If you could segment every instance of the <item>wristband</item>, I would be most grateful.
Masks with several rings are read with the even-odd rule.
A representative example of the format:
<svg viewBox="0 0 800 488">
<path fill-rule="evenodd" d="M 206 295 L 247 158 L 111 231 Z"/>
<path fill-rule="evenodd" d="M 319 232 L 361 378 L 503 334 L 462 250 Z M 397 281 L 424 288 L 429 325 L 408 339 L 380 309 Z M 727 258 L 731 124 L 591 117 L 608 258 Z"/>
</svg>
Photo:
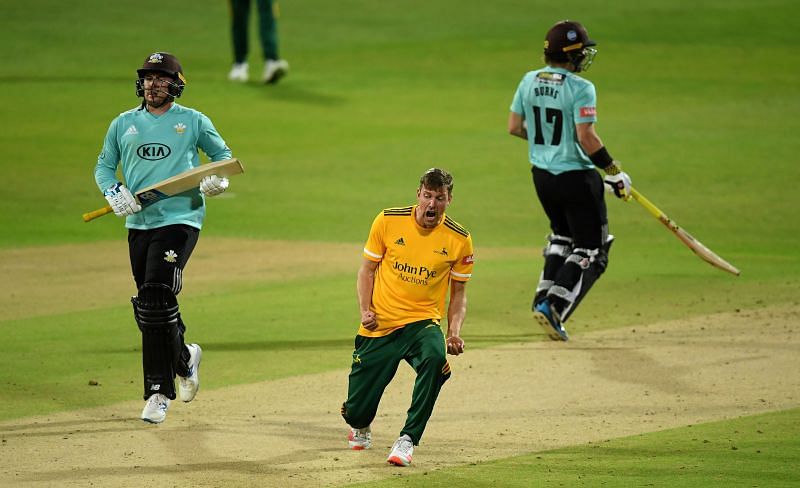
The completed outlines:
<svg viewBox="0 0 800 488">
<path fill-rule="evenodd" d="M 613 159 L 608 152 L 604 145 L 601 148 L 591 155 L 588 156 L 594 165 L 604 170 L 608 167 L 614 163 Z"/>
</svg>

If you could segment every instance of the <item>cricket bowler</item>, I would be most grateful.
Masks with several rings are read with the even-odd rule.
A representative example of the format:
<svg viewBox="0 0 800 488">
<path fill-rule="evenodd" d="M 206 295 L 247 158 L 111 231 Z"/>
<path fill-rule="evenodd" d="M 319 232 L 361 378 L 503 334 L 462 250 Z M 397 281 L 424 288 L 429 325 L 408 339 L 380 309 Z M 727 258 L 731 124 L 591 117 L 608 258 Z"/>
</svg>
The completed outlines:
<svg viewBox="0 0 800 488">
<path fill-rule="evenodd" d="M 348 440 L 350 449 L 359 450 L 371 448 L 371 427 L 383 392 L 394 376 L 401 361 L 406 361 L 417 374 L 406 422 L 387 459 L 390 464 L 407 467 L 411 462 L 414 446 L 419 444 L 441 388 L 451 374 L 445 352 L 456 356 L 464 351 L 464 342 L 460 336 L 467 309 L 466 284 L 473 273 L 473 245 L 470 233 L 444 213 L 452 201 L 453 177 L 443 169 L 433 168 L 424 173 L 419 182 L 416 205 L 382 210 L 373 221 L 357 277 L 357 294 L 361 318 L 353 352 L 347 399 L 341 409 L 342 416 L 351 427 Z M 447 333 L 445 338 L 440 327 L 449 288 L 450 293 L 447 311 Z"/>
</svg>

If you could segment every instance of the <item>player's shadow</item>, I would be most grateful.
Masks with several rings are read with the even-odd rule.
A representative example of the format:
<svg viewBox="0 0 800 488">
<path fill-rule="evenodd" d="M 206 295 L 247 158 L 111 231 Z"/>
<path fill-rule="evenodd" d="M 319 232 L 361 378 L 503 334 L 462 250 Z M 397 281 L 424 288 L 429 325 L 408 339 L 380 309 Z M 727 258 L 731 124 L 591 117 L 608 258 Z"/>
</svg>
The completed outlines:
<svg viewBox="0 0 800 488">
<path fill-rule="evenodd" d="M 4 439 L 41 437 L 43 438 L 62 439 L 66 436 L 75 437 L 100 434 L 101 433 L 118 434 L 123 432 L 140 430 L 142 422 L 137 418 L 108 418 L 89 417 L 72 420 L 58 421 L 37 421 L 3 425 L 0 429 L 0 434 Z"/>
<path fill-rule="evenodd" d="M 255 90 L 260 90 L 265 98 L 275 100 L 306 105 L 325 106 L 340 106 L 347 103 L 347 97 L 338 94 L 316 90 L 312 87 L 298 83 L 283 82 L 275 85 L 268 85 L 259 82 L 251 81 L 243 85 L 246 87 Z"/>
</svg>

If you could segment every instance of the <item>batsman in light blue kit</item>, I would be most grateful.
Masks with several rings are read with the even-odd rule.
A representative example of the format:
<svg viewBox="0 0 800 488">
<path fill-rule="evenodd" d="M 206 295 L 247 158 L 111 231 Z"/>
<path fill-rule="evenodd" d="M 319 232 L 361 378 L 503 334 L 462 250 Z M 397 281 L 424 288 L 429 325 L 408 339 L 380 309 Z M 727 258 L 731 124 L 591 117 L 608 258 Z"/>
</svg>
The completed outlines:
<svg viewBox="0 0 800 488">
<path fill-rule="evenodd" d="M 557 23 L 547 32 L 544 44 L 544 67 L 525 74 L 517 87 L 510 109 L 508 128 L 509 134 L 528 140 L 528 154 L 535 190 L 550 223 L 551 232 L 543 251 L 544 265 L 532 303 L 535 319 L 552 340 L 569 340 L 564 324 L 606 268 L 613 236 L 609 235 L 607 213 L 604 197 L 604 183 L 618 197 L 626 201 L 630 199 L 630 178 L 609 154 L 595 130 L 596 114 L 596 92 L 593 83 L 577 74 L 588 69 L 596 55 L 595 41 L 591 40 L 584 26 L 574 21 L 565 20 Z M 605 179 L 601 177 L 596 168 L 605 171 Z"/>
<path fill-rule="evenodd" d="M 176 399 L 175 378 L 179 379 L 178 392 L 183 402 L 193 401 L 199 387 L 199 368 L 202 352 L 200 345 L 184 342 L 185 325 L 182 321 L 176 296 L 182 288 L 182 272 L 197 242 L 205 216 L 205 198 L 223 193 L 229 186 L 228 180 L 214 175 L 204 177 L 198 188 L 143 206 L 133 196 L 137 191 L 200 165 L 200 149 L 213 161 L 231 158 L 231 152 L 208 117 L 197 111 L 174 102 L 184 92 L 186 81 L 182 67 L 174 54 L 157 52 L 149 55 L 137 71 L 136 94 L 143 99 L 139 107 L 120 114 L 111 123 L 95 168 L 95 181 L 117 216 L 124 217 L 128 235 L 130 261 L 137 292 L 132 300 L 134 316 L 142 335 L 142 356 L 145 406 L 140 416 L 143 421 L 157 424 L 165 420 L 170 401 Z M 117 177 L 118 167 L 123 178 Z"/>
</svg>

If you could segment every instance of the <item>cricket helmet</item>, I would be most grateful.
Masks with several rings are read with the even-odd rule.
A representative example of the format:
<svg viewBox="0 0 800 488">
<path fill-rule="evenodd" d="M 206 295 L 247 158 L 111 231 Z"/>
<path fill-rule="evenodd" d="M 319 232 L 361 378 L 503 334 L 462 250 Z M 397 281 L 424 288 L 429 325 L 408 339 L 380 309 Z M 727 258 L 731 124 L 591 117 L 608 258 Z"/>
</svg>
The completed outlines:
<svg viewBox="0 0 800 488">
<path fill-rule="evenodd" d="M 175 56 L 169 53 L 163 52 L 156 52 L 149 55 L 145 60 L 141 68 L 137 70 L 138 77 L 136 84 L 136 92 L 138 97 L 144 96 L 144 86 L 143 79 L 146 74 L 152 72 L 163 73 L 173 78 L 174 83 L 170 84 L 169 91 L 170 95 L 176 98 L 180 97 L 185 87 L 186 83 L 181 64 Z"/>
<path fill-rule="evenodd" d="M 576 21 L 564 20 L 557 23 L 547 32 L 544 43 L 544 52 L 546 60 L 562 63 L 569 63 L 573 65 L 576 72 L 587 70 L 593 61 L 596 51 L 592 46 L 596 46 L 596 42 L 590 39 L 587 31 L 583 25 Z"/>
</svg>

